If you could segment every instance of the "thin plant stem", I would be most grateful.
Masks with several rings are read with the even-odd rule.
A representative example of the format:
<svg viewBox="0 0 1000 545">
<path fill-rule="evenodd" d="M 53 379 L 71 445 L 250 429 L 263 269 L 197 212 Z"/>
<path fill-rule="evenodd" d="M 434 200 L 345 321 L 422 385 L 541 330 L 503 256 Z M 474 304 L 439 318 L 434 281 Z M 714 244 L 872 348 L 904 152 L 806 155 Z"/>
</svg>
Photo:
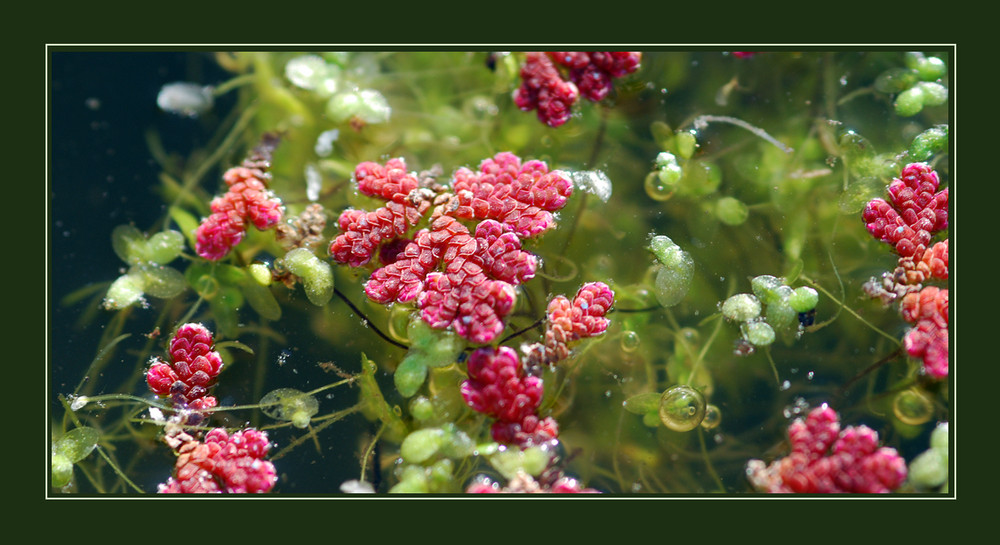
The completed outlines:
<svg viewBox="0 0 1000 545">
<path fill-rule="evenodd" d="M 368 459 L 371 457 L 375 447 L 386 427 L 385 423 L 382 423 L 375 435 L 363 454 L 360 475 L 360 481 L 365 482 L 365 477 Z"/>
<path fill-rule="evenodd" d="M 372 324 L 372 323 L 362 311 L 344 294 L 335 287 L 333 292 L 380 337 L 384 340 L 392 345 L 405 350 L 409 350 L 409 346 L 392 338 L 383 332 L 377 327 Z"/>
<path fill-rule="evenodd" d="M 897 338 L 887 333 L 865 319 L 852 309 L 846 305 L 818 283 L 805 275 L 802 275 L 801 278 L 812 286 L 823 293 L 839 306 L 871 329 L 877 333 L 893 342 L 897 346 L 901 346 L 901 341 Z"/>
<path fill-rule="evenodd" d="M 721 493 L 725 493 L 726 489 L 721 479 L 714 468 L 708 453 L 706 442 L 704 436 L 704 431 L 699 425 L 698 430 L 698 436 L 701 452 L 707 469 L 709 473 L 718 486 Z"/>
</svg>

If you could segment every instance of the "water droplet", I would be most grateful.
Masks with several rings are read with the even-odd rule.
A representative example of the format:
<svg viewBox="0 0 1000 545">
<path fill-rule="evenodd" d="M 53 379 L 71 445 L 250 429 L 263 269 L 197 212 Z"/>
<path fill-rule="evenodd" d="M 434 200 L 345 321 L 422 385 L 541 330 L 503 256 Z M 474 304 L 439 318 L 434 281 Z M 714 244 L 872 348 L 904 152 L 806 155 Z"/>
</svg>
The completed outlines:
<svg viewBox="0 0 1000 545">
<path fill-rule="evenodd" d="M 704 419 L 706 411 L 706 405 L 705 400 L 701 393 L 688 385 L 676 385 L 666 390 L 662 396 L 659 411 L 660 418 L 664 425 L 673 430 L 682 432 L 691 430 L 700 425 Z"/>
</svg>

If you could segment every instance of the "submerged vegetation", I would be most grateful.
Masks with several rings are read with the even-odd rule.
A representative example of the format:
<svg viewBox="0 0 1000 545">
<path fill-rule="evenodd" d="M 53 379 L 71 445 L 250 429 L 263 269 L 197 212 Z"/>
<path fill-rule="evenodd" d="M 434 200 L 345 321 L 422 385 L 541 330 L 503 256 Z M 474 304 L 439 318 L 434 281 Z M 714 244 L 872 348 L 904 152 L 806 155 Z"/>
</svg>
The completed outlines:
<svg viewBox="0 0 1000 545">
<path fill-rule="evenodd" d="M 162 127 L 149 127 L 145 138 L 160 175 L 150 186 L 151 212 L 88 241 L 113 247 L 116 262 L 98 264 L 101 281 L 86 283 L 59 266 L 49 272 L 58 316 L 70 315 L 77 346 L 56 348 L 51 366 L 51 494 L 141 494 L 161 492 L 394 493 L 595 492 L 617 494 L 741 494 L 775 492 L 949 492 L 948 448 L 951 418 L 949 324 L 949 51 L 919 51 L 883 50 L 564 52 L 191 52 L 226 76 L 214 81 L 162 81 L 149 101 L 169 122 L 194 125 L 206 142 L 181 156 Z M 52 176 L 52 195 L 64 199 L 72 181 Z M 52 63 L 87 62 L 86 55 L 56 51 Z"/>
</svg>

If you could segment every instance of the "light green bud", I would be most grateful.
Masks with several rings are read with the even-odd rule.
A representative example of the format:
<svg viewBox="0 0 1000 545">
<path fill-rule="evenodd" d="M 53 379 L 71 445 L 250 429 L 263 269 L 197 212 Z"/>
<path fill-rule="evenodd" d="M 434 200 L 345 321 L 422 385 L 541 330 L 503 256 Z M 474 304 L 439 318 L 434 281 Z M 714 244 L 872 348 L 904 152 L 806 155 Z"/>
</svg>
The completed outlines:
<svg viewBox="0 0 1000 545">
<path fill-rule="evenodd" d="M 787 302 L 796 312 L 800 313 L 807 312 L 814 309 L 818 302 L 818 294 L 816 290 L 807 286 L 802 286 L 795 289 L 788 298 Z"/>
<path fill-rule="evenodd" d="M 785 279 L 780 277 L 776 277 L 771 275 L 760 275 L 751 279 L 751 285 L 754 295 L 762 302 L 768 305 L 781 299 L 777 290 L 784 285 Z"/>
<path fill-rule="evenodd" d="M 420 464 L 426 461 L 436 454 L 445 442 L 445 432 L 439 428 L 426 428 L 412 431 L 403 441 L 400 447 L 400 454 L 404 461 L 413 464 Z"/>
<path fill-rule="evenodd" d="M 775 333 L 773 329 L 768 323 L 761 321 L 755 321 L 746 323 L 741 326 L 741 331 L 746 341 L 755 346 L 761 347 L 770 345 L 775 339 Z"/>
<path fill-rule="evenodd" d="M 948 95 L 948 88 L 941 84 L 934 82 L 921 82 L 916 85 L 921 89 L 924 106 L 935 106 L 943 104 L 947 101 Z"/>
<path fill-rule="evenodd" d="M 305 292 L 310 301 L 317 306 L 325 306 L 333 296 L 334 280 L 332 269 L 329 264 L 315 256 L 311 251 L 305 248 L 295 248 L 287 253 L 284 258 L 284 262 L 291 272 L 302 279 Z"/>
<path fill-rule="evenodd" d="M 740 322 L 744 322 L 752 320 L 760 316 L 761 306 L 757 298 L 750 294 L 742 293 L 732 296 L 725 300 L 722 306 L 721 311 L 724 317 L 731 321 Z"/>
<path fill-rule="evenodd" d="M 679 155 L 685 159 L 690 159 L 693 155 L 698 145 L 695 134 L 690 131 L 677 131 L 675 138 L 676 148 Z"/>
<path fill-rule="evenodd" d="M 894 107 L 897 114 L 904 117 L 908 117 L 916 114 L 920 112 L 924 105 L 924 90 L 919 86 L 914 86 L 900 93 L 895 100 Z"/>
<path fill-rule="evenodd" d="M 727 225 L 734 226 L 740 225 L 746 221 L 749 215 L 749 211 L 747 205 L 733 197 L 727 196 L 719 199 L 716 203 L 715 212 L 718 219 L 723 223 Z"/>
</svg>

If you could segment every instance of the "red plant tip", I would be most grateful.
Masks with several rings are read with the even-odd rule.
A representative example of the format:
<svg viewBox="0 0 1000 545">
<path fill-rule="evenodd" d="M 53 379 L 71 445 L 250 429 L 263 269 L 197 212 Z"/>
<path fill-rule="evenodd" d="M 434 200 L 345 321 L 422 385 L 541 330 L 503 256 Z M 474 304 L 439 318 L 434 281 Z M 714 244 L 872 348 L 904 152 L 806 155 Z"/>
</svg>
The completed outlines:
<svg viewBox="0 0 1000 545">
<path fill-rule="evenodd" d="M 916 268 L 922 272 L 925 277 L 947 280 L 949 276 L 949 242 L 947 238 L 946 240 L 936 243 L 927 251 L 923 255 L 919 263 L 916 264 Z"/>
<path fill-rule="evenodd" d="M 525 375 L 518 356 L 512 348 L 502 346 L 498 348 L 486 347 L 478 349 L 471 354 L 467 360 L 468 378 L 461 384 L 461 394 L 468 405 L 476 411 L 493 417 L 500 421 L 519 423 L 529 416 L 534 415 L 542 397 L 543 387 L 541 378 Z"/>
<path fill-rule="evenodd" d="M 574 83 L 563 80 L 558 70 L 548 55 L 542 52 L 528 52 L 520 73 L 522 85 L 514 91 L 513 98 L 516 105 L 523 111 L 537 110 L 537 116 L 540 121 L 553 128 L 561 126 L 568 121 L 571 114 L 572 106 L 579 97 L 579 91 Z"/>
<path fill-rule="evenodd" d="M 401 157 L 387 160 L 384 166 L 374 162 L 364 162 L 357 165 L 353 176 L 360 193 L 388 201 L 386 205 L 373 212 L 350 209 L 343 211 L 338 222 L 342 233 L 331 242 L 328 252 L 335 261 L 355 267 L 366 265 L 383 242 L 397 240 L 420 221 L 422 214 L 407 196 L 419 186 L 419 181 L 414 175 L 407 172 L 405 162 Z"/>
<path fill-rule="evenodd" d="M 561 295 L 553 297 L 547 306 L 546 317 L 547 323 L 543 342 L 529 345 L 525 347 L 527 365 L 531 368 L 544 365 L 553 365 L 569 357 L 570 351 L 570 344 L 583 338 L 596 336 L 605 332 L 610 322 L 605 316 L 614 302 L 614 292 L 603 282 L 590 282 L 581 287 L 572 301 Z"/>
<path fill-rule="evenodd" d="M 188 323 L 180 326 L 171 341 L 169 349 L 172 362 L 168 364 L 158 360 L 151 365 L 146 374 L 147 383 L 153 392 L 162 396 L 170 396 L 175 400 L 186 404 L 196 410 L 202 410 L 216 406 L 216 398 L 207 395 L 209 387 L 213 386 L 223 366 L 220 354 L 213 350 L 213 338 L 211 332 L 202 324 Z"/>
<path fill-rule="evenodd" d="M 516 297 L 513 286 L 505 282 L 487 279 L 480 271 L 463 278 L 461 273 L 448 274 L 433 272 L 427 275 L 423 288 L 417 300 L 417 305 L 421 310 L 421 318 L 433 328 L 442 329 L 452 326 L 457 334 L 475 343 L 488 343 L 498 336 L 505 326 L 502 320 L 512 310 Z M 473 270 L 477 267 L 468 267 Z"/>
<path fill-rule="evenodd" d="M 899 488 L 906 479 L 907 471 L 905 460 L 892 448 L 878 446 L 878 433 L 865 426 L 851 426 L 841 431 L 838 415 L 825 404 L 810 412 L 805 419 L 797 419 L 789 426 L 788 433 L 792 448 L 791 454 L 766 465 L 762 460 L 751 460 L 747 465 L 747 475 L 754 487 L 760 491 L 772 493 L 887 493 Z"/>
<path fill-rule="evenodd" d="M 947 377 L 949 370 L 948 350 L 949 344 L 948 334 L 949 314 L 949 290 L 927 285 L 918 292 L 907 293 L 900 305 L 900 311 L 903 319 L 915 326 L 908 331 L 904 338 L 904 346 L 910 356 L 922 360 L 924 371 L 933 378 L 940 379 Z"/>
<path fill-rule="evenodd" d="M 552 417 L 540 418 L 536 412 L 543 394 L 543 385 L 540 378 L 526 374 L 517 354 L 512 348 L 502 346 L 498 348 L 486 347 L 475 350 L 467 361 L 468 377 L 461 385 L 460 392 L 467 405 L 477 411 L 496 419 L 491 428 L 491 435 L 496 442 L 523 446 L 544 443 L 558 437 L 558 425 Z"/>
<path fill-rule="evenodd" d="M 508 227 L 494 220 L 485 220 L 478 225 L 474 236 L 457 220 L 449 216 L 438 216 L 428 229 L 418 231 L 414 240 L 398 253 L 395 261 L 374 271 L 365 286 L 365 292 L 371 300 L 382 303 L 415 301 L 423 320 L 434 328 L 442 329 L 452 327 L 459 335 L 476 343 L 487 343 L 496 338 L 505 326 L 503 320 L 513 307 L 516 297 L 514 286 L 533 277 L 537 264 L 536 257 L 521 249 L 520 240 Z"/>
<path fill-rule="evenodd" d="M 561 126 L 569 119 L 573 105 L 581 95 L 592 101 L 604 100 L 612 88 L 612 80 L 638 70 L 641 59 L 641 52 L 527 52 L 520 74 L 522 83 L 513 93 L 514 102 L 523 111 L 537 110 L 538 119 L 552 128 Z M 556 64 L 566 67 L 569 72 L 569 81 L 565 81 Z"/>
<path fill-rule="evenodd" d="M 581 338 L 590 337 L 602 334 L 608 328 L 609 320 L 604 317 L 614 303 L 614 292 L 605 284 L 601 282 L 592 282 L 583 285 L 578 291 L 574 299 L 570 316 L 573 326 L 573 333 Z"/>
<path fill-rule="evenodd" d="M 502 152 L 481 162 L 478 172 L 462 167 L 455 172 L 452 183 L 452 189 L 459 202 L 454 214 L 457 218 L 481 220 L 492 219 L 507 225 L 519 237 L 525 238 L 537 236 L 556 225 L 552 213 L 562 208 L 572 193 L 573 185 L 568 175 L 561 171 L 550 171 L 544 161 L 533 160 L 522 163 L 520 158 L 510 152 Z"/>
<path fill-rule="evenodd" d="M 497 420 L 491 426 L 491 436 L 493 440 L 504 444 L 517 445 L 521 447 L 542 444 L 558 437 L 558 424 L 554 418 L 548 417 L 541 419 L 532 413 L 519 422 L 512 422 Z"/>
<path fill-rule="evenodd" d="M 577 86 L 581 95 L 590 100 L 596 102 L 604 99 L 609 93 L 612 88 L 612 79 L 622 77 L 637 70 L 641 60 L 641 53 L 637 52 L 551 52 L 550 56 L 558 63 L 568 68 L 570 80 Z"/>
<path fill-rule="evenodd" d="M 159 493 L 262 493 L 271 491 L 277 479 L 274 464 L 264 459 L 270 447 L 266 432 L 250 428 L 229 435 L 223 428 L 214 428 L 207 433 L 203 443 L 195 440 L 186 441 L 179 448 L 173 476 L 159 486 Z"/>
<path fill-rule="evenodd" d="M 203 258 L 216 261 L 226 256 L 244 238 L 248 222 L 253 224 L 258 230 L 266 230 L 276 226 L 282 220 L 283 208 L 281 201 L 272 195 L 266 185 L 267 174 L 260 169 L 241 166 L 228 169 L 222 177 L 230 188 L 223 196 L 213 199 L 210 206 L 212 214 L 203 220 L 196 231 L 196 252 Z"/>
<path fill-rule="evenodd" d="M 930 241 L 932 234 L 947 227 L 948 189 L 935 193 L 939 184 L 938 175 L 925 163 L 913 163 L 904 167 L 900 178 L 893 179 L 888 188 L 892 204 L 882 199 L 874 199 L 867 204 L 862 214 L 867 229 L 876 239 L 891 244 L 901 257 L 920 260 Z"/>
<path fill-rule="evenodd" d="M 354 175 L 355 181 L 360 192 L 366 195 L 400 203 L 406 202 L 408 195 L 419 186 L 419 181 L 414 174 L 408 173 L 404 158 L 394 158 L 388 160 L 384 166 L 374 162 L 363 162 L 357 165 Z"/>
</svg>

